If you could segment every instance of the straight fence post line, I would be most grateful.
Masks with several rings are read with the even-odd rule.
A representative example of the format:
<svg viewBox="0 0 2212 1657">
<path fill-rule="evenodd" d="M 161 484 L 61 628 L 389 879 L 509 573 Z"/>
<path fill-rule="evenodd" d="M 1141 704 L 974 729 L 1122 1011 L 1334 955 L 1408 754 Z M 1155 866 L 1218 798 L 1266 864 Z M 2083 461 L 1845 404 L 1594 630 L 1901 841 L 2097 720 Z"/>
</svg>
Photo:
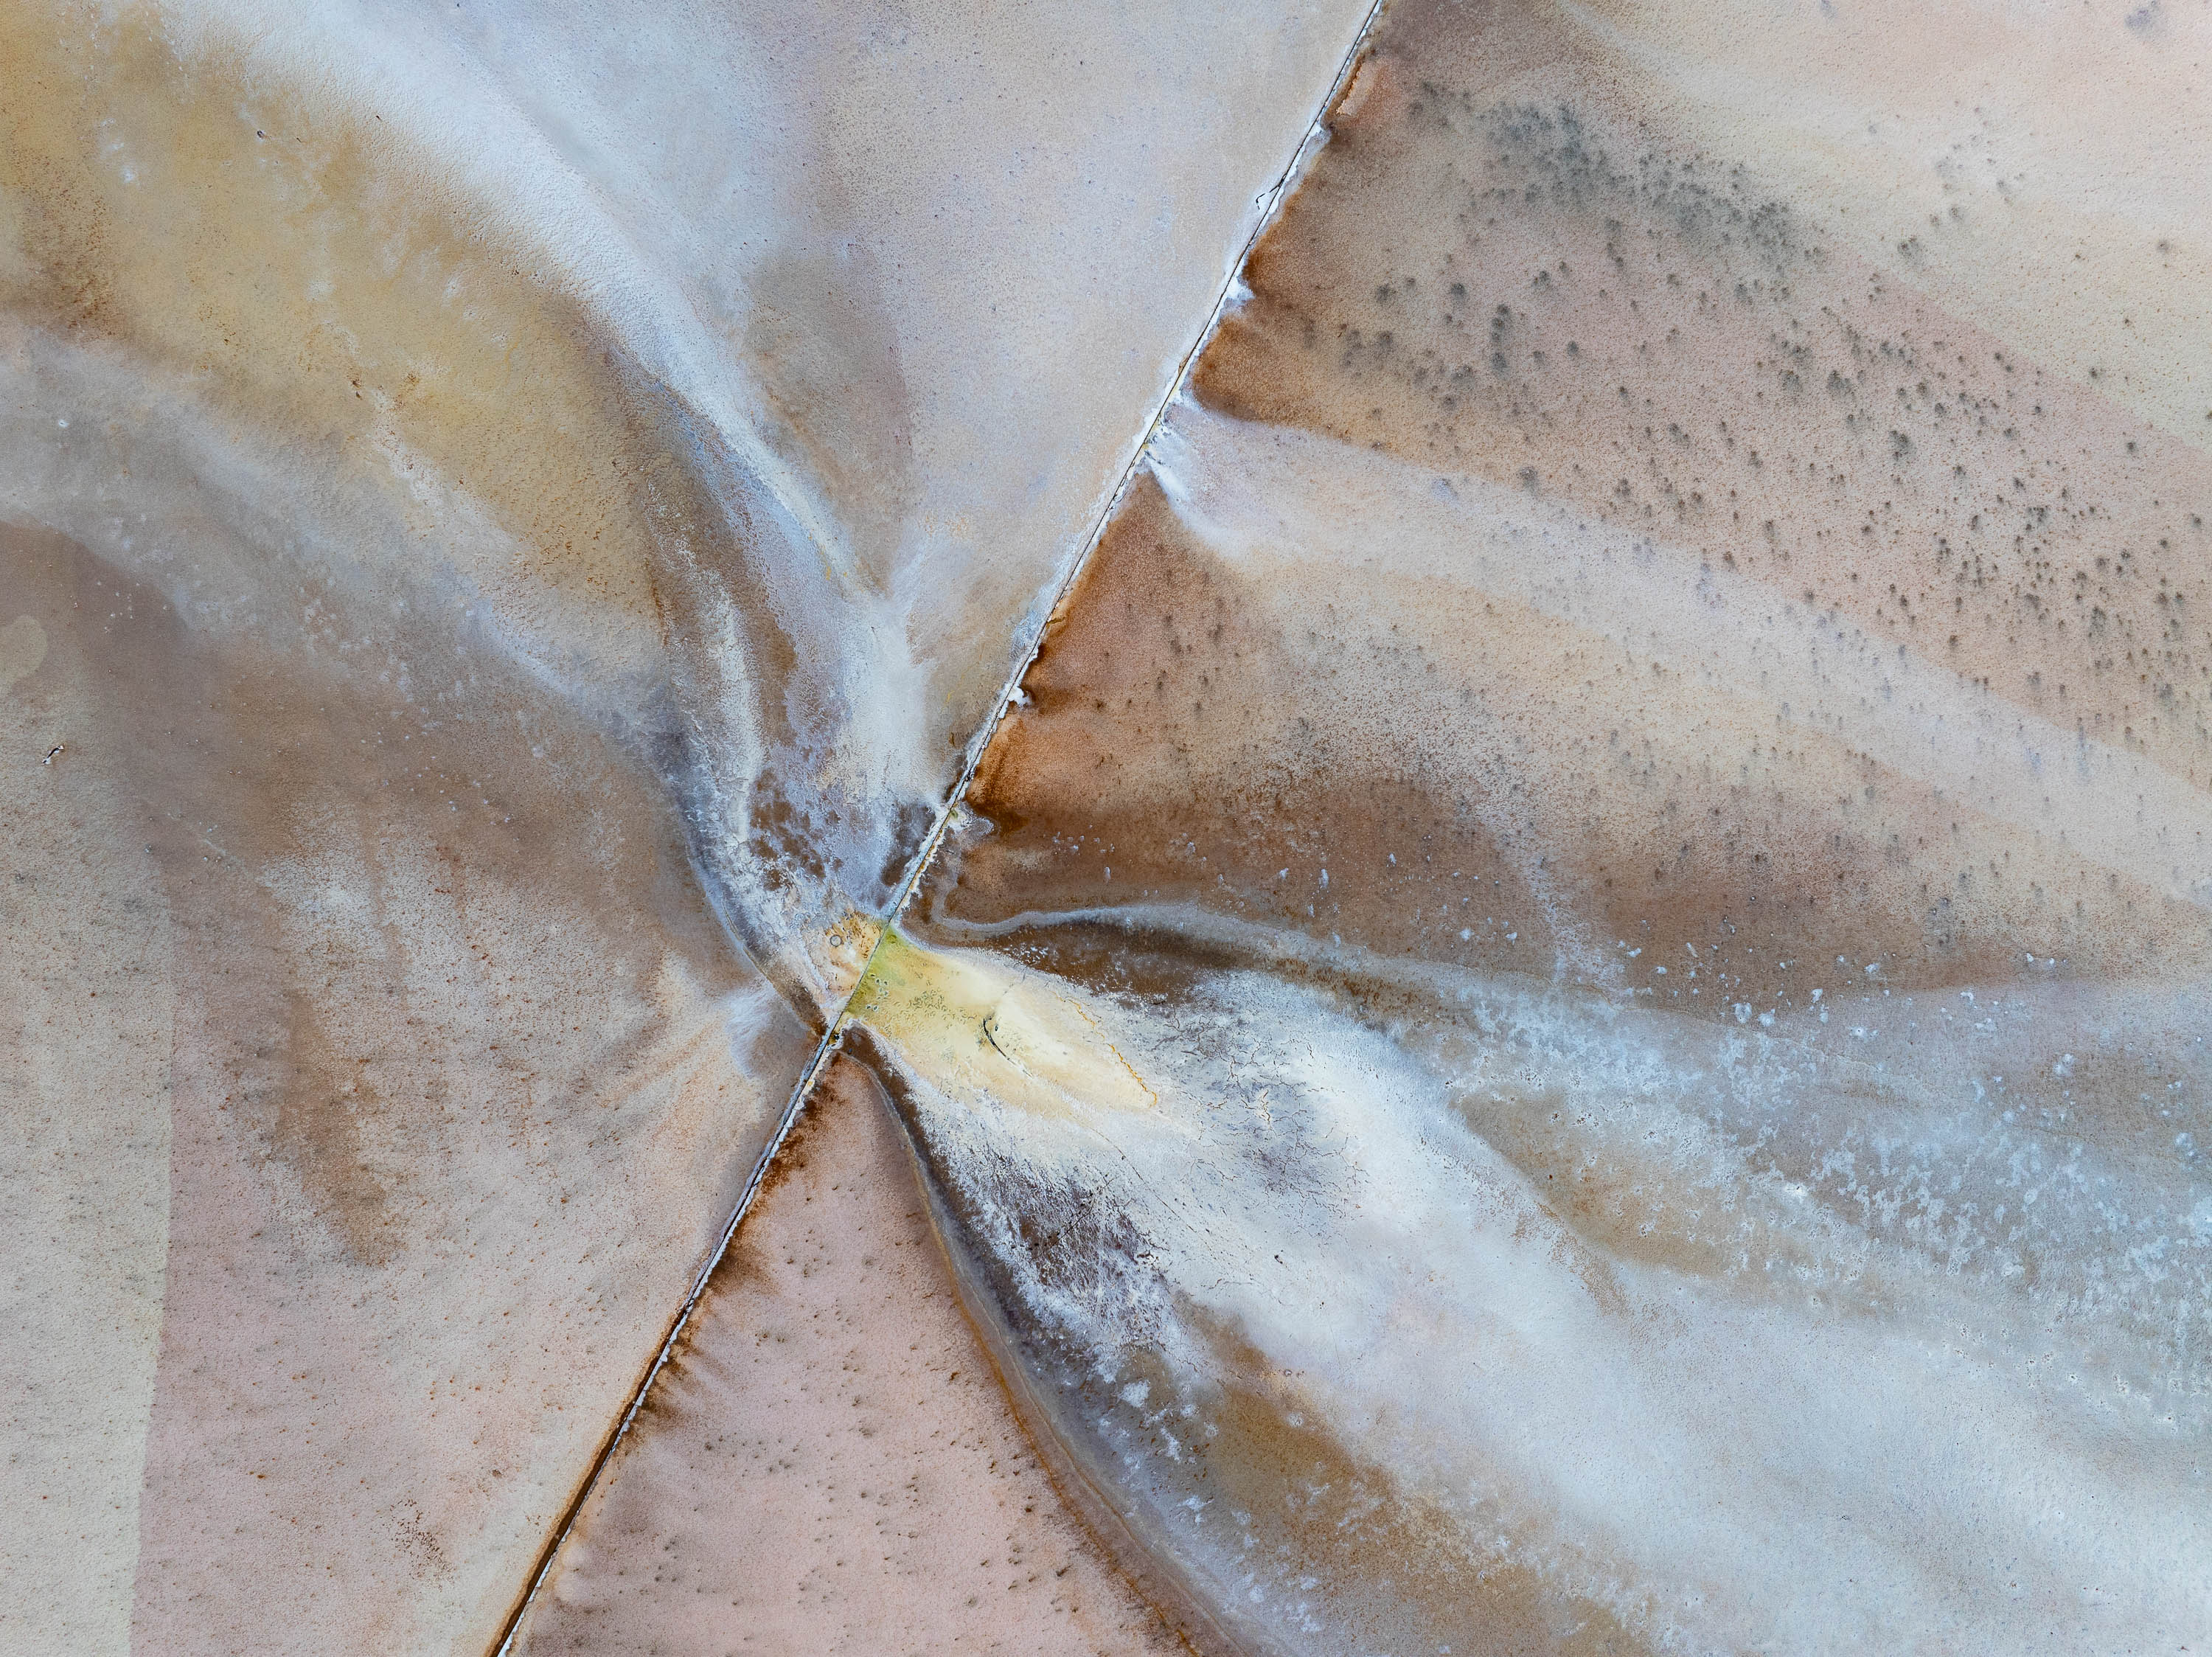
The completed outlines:
<svg viewBox="0 0 2212 1657">
<path fill-rule="evenodd" d="M 947 827 L 964 801 L 986 750 L 1040 652 L 1052 618 L 1073 589 L 1103 539 L 1176 399 L 1187 387 L 1192 369 L 1219 326 L 1259 240 L 1273 226 L 1314 151 L 1315 142 L 1351 82 L 1388 0 L 1371 0 L 1334 76 L 1280 174 L 1260 198 L 1266 204 L 1233 259 L 1198 332 L 1180 359 L 1168 388 L 1154 406 L 1076 557 L 1055 587 L 1030 641 L 968 748 L 963 770 L 886 907 L 882 929 L 860 974 L 822 1036 L 738 1197 L 625 1409 L 590 1464 L 541 1550 L 526 1585 L 501 1627 L 491 1657 L 510 1657 L 525 1620 L 584 1508 L 670 1360 L 784 1142 L 836 1052 L 877 957 L 935 857 Z"/>
<path fill-rule="evenodd" d="M 632 1393 L 626 1408 L 598 1450 L 539 1553 L 526 1587 L 505 1620 L 493 1649 L 494 1657 L 509 1657 L 524 1620 L 593 1489 L 647 1401 L 653 1384 L 673 1355 L 694 1313 L 769 1171 L 772 1160 L 797 1120 L 816 1081 L 833 1055 L 844 1024 L 842 1015 L 827 1028 L 797 1083 L 744 1186 L 668 1326 L 651 1362 Z"/>
</svg>

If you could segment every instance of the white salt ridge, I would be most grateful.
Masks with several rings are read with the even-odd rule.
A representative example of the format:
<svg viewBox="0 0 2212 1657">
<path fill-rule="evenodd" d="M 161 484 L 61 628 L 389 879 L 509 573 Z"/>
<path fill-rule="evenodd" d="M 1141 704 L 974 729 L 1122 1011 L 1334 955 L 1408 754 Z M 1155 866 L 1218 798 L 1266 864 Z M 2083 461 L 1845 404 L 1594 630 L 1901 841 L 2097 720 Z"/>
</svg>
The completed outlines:
<svg viewBox="0 0 2212 1657">
<path fill-rule="evenodd" d="M 696 425 L 698 451 L 682 457 L 735 522 L 747 554 L 735 596 L 793 643 L 790 678 L 767 684 L 757 641 L 684 637 L 696 815 L 732 824 L 709 856 L 746 911 L 746 938 L 824 1008 L 841 1001 L 851 966 L 809 941 L 877 897 L 877 874 L 897 846 L 902 809 L 941 799 L 1012 661 L 1035 630 L 1213 302 L 1362 21 L 1364 8 L 1330 0 L 1269 10 L 1264 62 L 1243 49 L 1249 18 L 1232 9 L 1195 21 L 1170 7 L 881 20 L 806 7 L 715 15 L 532 5 L 272 6 L 256 0 L 172 0 L 160 22 L 185 82 L 203 64 L 240 73 L 249 94 L 236 119 L 274 144 L 299 139 L 260 108 L 357 131 L 374 196 L 342 210 L 402 218 L 410 193 L 458 199 L 505 278 L 573 299 L 592 348 L 611 342 Z M 547 602 L 492 545 L 504 533 L 458 479 L 428 476 L 388 443 L 386 490 L 488 601 L 489 632 L 525 659 L 598 690 L 593 655 L 629 654 Z M 213 503 L 238 539 L 271 540 L 259 501 L 326 486 L 330 457 L 291 450 L 285 463 L 316 474 L 180 508 L 173 478 L 151 481 L 138 539 L 178 543 Z M 752 785 L 769 771 L 829 877 L 757 879 Z M 392 503 L 323 487 L 313 504 L 333 550 L 385 574 Z M 114 555 L 120 537 L 89 518 L 80 478 L 49 492 L 17 486 L 15 510 Z M 196 422 L 194 474 L 264 473 L 252 436 Z M 116 123 L 112 166 L 131 168 L 129 123 Z M 130 436 L 148 423 L 144 406 L 124 411 Z M 465 306 L 476 270 L 447 295 Z M 617 718 L 648 717 L 618 694 Z"/>
<path fill-rule="evenodd" d="M 2212 905 L 2212 800 L 2138 755 L 2045 721 L 1917 655 L 1882 648 L 1856 627 L 1794 601 L 1750 576 L 1700 566 L 1697 554 L 1474 479 L 1439 487 L 1434 473 L 1319 436 L 1241 422 L 1179 402 L 1151 452 L 1153 472 L 1191 530 L 1285 611 L 1298 611 L 1301 566 L 1325 567 L 1334 585 L 1367 574 L 1378 629 L 1394 615 L 1387 582 L 1420 583 L 1419 636 L 1441 637 L 1485 594 L 1508 597 L 1613 643 L 1643 672 L 1652 665 L 1740 696 L 1802 730 L 1837 739 L 1950 799 L 2191 904 Z M 1467 771 L 1459 730 L 1383 698 L 1365 710 L 1376 730 L 1402 736 L 1449 770 Z"/>
<path fill-rule="evenodd" d="M 1178 1446 L 1204 1438 L 1211 1350 L 1190 1319 L 1224 1320 L 1257 1346 L 1293 1406 L 1448 1517 L 1469 1554 L 1534 1568 L 1552 1593 L 1602 1603 L 1651 1644 L 1677 1650 L 2122 1652 L 2191 1643 L 2212 1629 L 2212 1596 L 2199 1565 L 2212 1541 L 2205 1465 L 2212 1410 L 2202 1378 L 2208 1184 L 2172 1142 L 2172 1126 L 2066 1146 L 2014 1127 L 1966 1057 L 2019 1058 L 2067 1002 L 2001 996 L 1984 1030 L 1905 1075 L 1876 1077 L 1807 1017 L 1790 1039 L 1459 975 L 1461 1012 L 1433 1020 L 1418 1058 L 1322 997 L 1255 973 L 1216 974 L 1171 1009 L 1095 997 L 977 952 L 959 952 L 963 968 L 1068 1002 L 1159 1098 L 1156 1110 L 1042 1113 L 1006 1106 L 964 1071 L 924 1078 L 926 1124 L 954 1178 L 994 1216 L 982 1240 L 1013 1269 L 1031 1315 L 1116 1374 L 1133 1347 L 1164 1351 L 1193 1414 L 1166 1399 L 1120 1429 L 1127 1487 L 1153 1502 L 1200 1576 L 1291 1650 L 1342 1651 L 1361 1588 L 1321 1558 L 1260 1567 L 1234 1517 L 1182 1502 Z M 1960 1202 L 1992 1248 L 1976 1260 L 1880 1221 L 1833 1173 L 1851 1159 L 1916 1162 L 1925 1181 L 2033 1208 L 2040 1282 L 2005 1269 L 1990 1208 Z M 1660 1243 L 1719 1240 L 1701 1270 L 1577 1232 L 1546 1194 L 1544 1173 L 1601 1163 L 1613 1186 L 1654 1193 Z M 1079 1278 L 1040 1271 L 1013 1222 L 1018 1212 L 1075 1213 L 1091 1201 L 1127 1221 L 1125 1245 Z M 1560 1148 L 1522 1167 L 1504 1154 L 1516 1116 L 1559 1136 Z M 2206 1115 L 2201 1049 L 2185 1120 Z M 1895 1015 L 1878 996 L 1849 1014 Z"/>
<path fill-rule="evenodd" d="M 1343 58 L 1364 3 L 982 9 L 727 8 L 174 0 L 157 6 L 32 7 L 20 21 L 18 197 L 0 203 L 0 428 L 4 515 L 58 531 L 173 599 L 188 646 L 240 641 L 401 692 L 426 718 L 484 718 L 513 771 L 471 780 L 478 807 L 539 774 L 529 723 L 564 710 L 481 705 L 445 679 L 503 651 L 584 712 L 575 726 L 632 735 L 679 798 L 709 899 L 783 992 L 813 1013 L 837 1004 L 860 966 L 851 910 L 874 905 L 1045 612 Z M 244 1644 L 483 1646 L 583 1464 L 573 1447 L 607 1402 L 591 1366 L 538 1388 L 570 1333 L 650 1341 L 613 1319 L 668 1305 L 641 1257 L 689 1278 L 692 1212 L 669 1191 L 720 1204 L 721 1162 L 675 1168 L 699 1122 L 665 1067 L 630 1106 L 672 1112 L 653 1159 L 606 1161 L 592 1209 L 643 1201 L 618 1309 L 550 1311 L 532 1350 L 441 1356 L 437 1340 L 516 1297 L 482 1272 L 421 1280 L 409 1318 L 374 1331 L 393 1375 L 517 1379 L 507 1423 L 544 1448 L 526 1480 L 504 1449 L 410 1461 L 398 1446 L 430 1417 L 386 1409 L 343 1477 L 300 1498 L 323 1516 L 340 1575 L 293 1598 L 265 1543 L 217 1498 L 205 1530 L 220 1588 L 169 1601 L 161 1571 L 137 1572 L 137 1520 L 87 1532 L 73 1503 L 31 1502 L 23 1549 L 82 1577 L 104 1639 Z M 493 1160 L 456 1171 L 380 1118 L 363 1128 L 378 1156 L 446 1181 L 464 1230 L 548 1191 Z M 140 1489 L 155 1355 L 147 1344 L 94 1398 L 117 1448 L 93 1502 Z M 303 1292 L 273 1304 L 259 1275 L 235 1277 L 239 1311 L 319 1350 L 334 1339 L 314 1307 L 380 1316 L 307 1262 Z M 745 1033 L 780 1005 L 757 987 L 725 1013 L 738 1083 L 711 1110 L 787 1096 L 791 1052 Z M 229 1318 L 180 1325 L 186 1354 L 163 1385 L 222 1386 Z M 132 1152 L 127 1176 L 168 1190 L 167 1100 L 150 1081 L 129 1103 L 162 1129 Z M 301 950 L 349 941 L 334 876 L 302 900 Z M 192 1279 L 173 1263 L 166 1289 L 95 1297 L 77 1320 L 122 1328 Z M 34 1593 L 16 1609 L 40 1648 L 68 1648 L 82 1615 Z M 484 1488 L 398 1536 L 386 1525 L 423 1486 L 478 1477 Z M 223 1461 L 218 1413 L 179 1416 L 181 1465 Z M 295 1435 L 275 1444 L 281 1481 L 337 1478 Z M 207 1153 L 177 1175 L 185 1227 L 210 1198 L 191 1181 L 229 1173 Z M 54 282 L 105 295 L 98 321 L 46 303 Z M 419 986 L 424 1009 L 477 1014 L 444 979 Z M 25 1280 L 40 1294 L 81 1276 L 58 1255 Z M 322 1012 L 346 999 L 320 971 L 300 995 Z M 507 1179 L 500 1205 L 471 1199 L 476 1179 Z M 378 1391 L 321 1405 L 327 1423 Z"/>
</svg>

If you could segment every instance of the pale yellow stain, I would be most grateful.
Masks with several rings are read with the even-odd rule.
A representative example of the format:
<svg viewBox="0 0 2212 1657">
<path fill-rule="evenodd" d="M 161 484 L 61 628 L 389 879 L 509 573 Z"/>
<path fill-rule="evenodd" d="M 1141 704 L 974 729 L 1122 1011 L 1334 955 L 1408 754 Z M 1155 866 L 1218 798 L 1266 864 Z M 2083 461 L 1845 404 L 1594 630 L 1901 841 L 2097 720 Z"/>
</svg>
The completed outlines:
<svg viewBox="0 0 2212 1657">
<path fill-rule="evenodd" d="M 941 1092 L 956 1098 L 987 1094 L 1003 1106 L 1054 1118 L 1078 1119 L 1097 1112 L 1139 1112 L 1155 1109 L 1158 1097 L 1121 1053 L 1077 991 L 1010 966 L 1000 959 L 981 953 L 926 949 L 894 929 L 885 934 L 853 1003 L 857 1018 L 899 1046 L 902 1057 Z"/>
</svg>

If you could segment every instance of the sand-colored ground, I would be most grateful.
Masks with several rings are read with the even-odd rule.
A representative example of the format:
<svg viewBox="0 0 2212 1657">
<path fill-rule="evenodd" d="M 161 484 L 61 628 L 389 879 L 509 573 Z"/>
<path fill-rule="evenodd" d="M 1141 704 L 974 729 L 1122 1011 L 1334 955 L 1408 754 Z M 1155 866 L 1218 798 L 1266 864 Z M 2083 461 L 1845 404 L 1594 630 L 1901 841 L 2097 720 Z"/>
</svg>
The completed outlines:
<svg viewBox="0 0 2212 1657">
<path fill-rule="evenodd" d="M 517 1648 L 526 1654 L 650 1650 L 677 1657 L 724 1654 L 1004 1654 L 1006 1657 L 1111 1657 L 1182 1649 L 1067 1509 L 1012 1411 L 931 1229 L 898 1127 L 866 1069 L 843 1057 L 817 1094 L 696 1316 L 685 1346 L 586 1508 Z"/>
</svg>

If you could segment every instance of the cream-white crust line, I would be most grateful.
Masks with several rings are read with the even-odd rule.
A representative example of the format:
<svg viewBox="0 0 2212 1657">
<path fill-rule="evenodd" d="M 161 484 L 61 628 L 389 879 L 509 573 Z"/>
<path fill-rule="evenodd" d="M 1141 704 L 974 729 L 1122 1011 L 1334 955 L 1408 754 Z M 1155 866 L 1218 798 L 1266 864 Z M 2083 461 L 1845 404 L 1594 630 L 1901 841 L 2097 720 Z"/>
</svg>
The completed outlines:
<svg viewBox="0 0 2212 1657">
<path fill-rule="evenodd" d="M 174 0 L 165 9 L 179 49 L 245 49 L 283 82 L 366 109 L 436 154 L 507 227 L 532 232 L 574 289 L 754 468 L 849 607 L 838 678 L 850 724 L 832 761 L 842 783 L 938 793 L 935 762 L 953 675 L 975 673 L 996 686 L 1103 506 L 1132 435 L 1166 387 L 1285 152 L 1322 100 L 1366 8 L 1334 0 L 1265 8 L 1267 48 L 1255 52 L 1227 11 L 1198 28 L 1179 6 L 1041 9 L 1000 19 L 980 6 L 864 28 L 832 8 L 687 12 L 664 23 L 632 8 L 478 9 Z M 883 290 L 915 407 L 906 434 L 921 493 L 887 562 L 853 545 L 842 499 L 761 436 L 780 423 L 744 347 L 774 255 L 823 238 L 876 247 L 892 265 Z M 1069 70 L 1103 58 L 1122 72 L 1097 79 Z M 963 740 L 988 700 L 965 710 Z"/>
<path fill-rule="evenodd" d="M 607 149 L 599 141 L 623 123 L 593 128 L 589 100 L 568 100 L 559 142 L 550 137 L 541 108 L 517 111 L 509 86 L 485 70 L 478 49 L 444 33 L 454 25 L 428 6 L 413 13 L 326 4 L 307 9 L 246 4 L 204 6 L 184 2 L 164 9 L 170 44 L 185 58 L 211 46 L 246 52 L 275 83 L 303 89 L 329 107 L 373 101 L 386 123 L 415 139 L 443 134 L 436 160 L 454 165 L 476 186 L 492 216 L 536 230 L 567 279 L 599 314 L 611 319 L 647 367 L 696 402 L 771 482 L 777 504 L 805 525 L 811 539 L 856 606 L 845 637 L 860 643 L 848 661 L 850 707 L 863 726 L 838 758 L 870 783 L 890 783 L 923 764 L 925 745 L 911 740 L 922 698 L 907 644 L 917 633 L 932 644 L 939 641 L 914 618 L 936 605 L 940 631 L 948 609 L 957 620 L 964 594 L 1007 545 L 1028 540 L 1044 545 L 1047 555 L 1006 576 L 1033 611 L 1051 589 L 1052 559 L 1072 556 L 1077 536 L 1088 526 L 1118 469 L 1110 463 L 1136 423 L 1132 416 L 1163 389 L 1194 316 L 1212 296 L 1224 252 L 1238 245 L 1256 207 L 1241 192 L 1267 181 L 1287 139 L 1306 123 L 1362 8 L 1316 3 L 1291 15 L 1270 11 L 1268 53 L 1237 52 L 1236 64 L 1212 61 L 1212 46 L 1236 36 L 1233 22 L 1221 22 L 1213 34 L 1182 28 L 1172 37 L 1187 43 L 1179 57 L 1136 53 L 1135 71 L 1157 107 L 1146 118 L 1104 121 L 1105 140 L 1088 144 L 1092 125 L 1115 112 L 1091 105 L 1045 143 L 1012 157 L 1027 174 L 968 168 L 972 213 L 933 232 L 938 253 L 956 248 L 963 257 L 945 261 L 943 280 L 919 284 L 904 299 L 909 322 L 927 323 L 932 304 L 967 294 L 950 326 L 930 339 L 939 357 L 935 371 L 946 383 L 937 426 L 915 440 L 937 443 L 927 469 L 947 477 L 958 472 L 965 447 L 980 447 L 996 470 L 975 513 L 963 521 L 951 509 L 957 499 L 933 502 L 916 545 L 902 549 L 903 582 L 882 583 L 857 565 L 827 504 L 799 471 L 757 442 L 750 389 L 700 304 L 701 271 L 720 268 L 729 286 L 716 302 L 733 315 L 744 313 L 742 261 L 721 261 L 723 224 L 692 214 L 696 197 L 726 188 L 739 192 L 761 172 L 725 155 L 688 177 L 672 180 L 659 166 L 666 133 L 690 131 L 684 119 L 632 124 L 641 150 Z M 117 1519 L 98 1540 L 82 1526 L 53 1529 L 70 1549 L 70 1593 L 23 1595 L 66 1619 L 85 1607 L 108 1604 L 84 1586 L 91 1577 L 116 1585 L 100 1627 L 42 1627 L 27 1641 L 32 1649 L 114 1649 L 126 1640 L 130 1581 L 137 1532 L 135 1511 Z M 787 123 L 789 101 L 807 94 L 725 42 L 710 51 L 671 27 L 659 41 L 660 69 L 678 66 L 695 90 L 702 86 L 767 109 L 766 128 Z M 880 220 L 904 236 L 931 215 L 927 186 L 975 128 L 978 98 L 971 98 L 969 117 L 891 135 L 912 148 L 901 185 L 880 207 Z M 1111 345 L 1083 362 L 1081 389 L 1107 380 L 1117 389 L 1076 418 L 1040 419 L 1069 388 L 1065 382 L 1029 374 L 1024 359 L 1039 340 L 1054 337 L 1074 320 L 1085 323 L 1086 344 Z M 892 56 L 862 54 L 860 76 L 836 82 L 841 64 L 831 53 L 824 68 L 849 117 L 837 143 L 863 156 L 884 130 L 872 131 L 856 117 L 902 83 Z M 101 1349 L 102 1386 L 137 1399 L 134 1428 L 103 1422 L 92 1438 L 131 1465 L 118 1485 L 135 1504 L 150 1380 Z M 116 363 L 40 338 L 27 342 L 28 374 L 76 394 L 124 378 Z M 1030 65 L 1055 98 L 1062 87 L 1054 55 L 1078 44 L 1104 14 L 1077 7 L 1056 19 L 1024 18 L 1006 27 L 1038 41 Z M 1033 304 L 1016 320 L 981 335 L 1007 359 L 984 372 L 961 356 L 996 302 L 1066 271 L 1083 272 L 1087 285 Z M 79 522 L 66 486 L 43 498 L 20 478 L 9 490 L 21 515 L 68 528 L 105 553 L 131 551 L 115 526 Z M 1098 304 L 1130 271 L 1146 271 L 1158 321 L 1155 342 L 1132 344 L 1119 332 L 1123 317 Z M 193 433 L 198 468 L 233 478 L 252 472 L 252 445 L 226 445 L 226 434 Z M 1048 168 L 1070 199 L 1092 201 L 1091 213 L 1022 212 L 1030 186 L 1020 181 Z M 973 224 L 1020 236 L 995 267 L 988 293 L 976 283 Z M 130 1314 L 144 1333 L 148 1363 L 160 1322 L 158 1266 L 167 1234 L 166 1212 L 149 1234 L 155 1253 L 152 1298 Z M 157 1201 L 167 1199 L 167 1144 L 132 1140 L 129 1167 L 158 1185 Z M 1181 155 L 1187 149 L 1215 157 L 1207 168 L 1151 166 L 1149 195 L 1139 200 L 1128 162 L 1148 155 Z M 791 204 L 769 192 L 741 201 L 726 217 L 780 228 Z M 1163 34 L 1172 7 L 1117 20 L 1117 41 Z M 452 527 L 451 505 L 466 520 L 468 503 L 411 496 L 416 515 L 436 530 Z M 966 418 L 1011 387 L 1029 399 L 987 425 Z M 102 880 L 101 890 L 118 893 L 153 889 L 143 869 Z M 1183 134 L 1160 131 L 1152 119 L 1160 110 L 1196 112 Z M 1034 435 L 1028 448 L 990 454 L 992 432 Z M 624 13 L 610 29 L 629 49 L 639 39 L 640 20 Z M 250 583 L 235 591 L 237 620 L 252 620 L 258 594 Z M 1021 149 L 1022 128 L 1000 119 L 989 142 Z M 1103 257 L 1132 223 L 1144 228 L 1117 261 Z M 1067 247 L 1066 226 L 1088 222 L 1097 240 Z M 43 823 L 25 838 L 56 846 L 70 842 Z M 665 96 L 670 84 L 647 66 L 647 97 Z M 550 103 L 559 106 L 570 88 L 549 70 Z M 143 402 L 161 405 L 175 387 L 141 387 Z M 122 1281 L 143 1295 L 143 1262 L 124 1272 Z M 150 576 L 172 585 L 186 580 L 188 572 L 161 567 Z M 515 30 L 534 22 L 529 11 L 518 7 L 503 21 Z M 86 1313 L 81 1306 L 67 1323 L 73 1338 L 82 1338 Z M 949 69 L 959 54 L 955 39 L 938 43 Z M 7 266 L 14 246 L 0 226 L 0 267 Z M 1183 78 L 1204 77 L 1204 98 L 1190 98 Z M 544 638 L 509 639 L 526 658 Z M 150 984 L 169 982 L 155 962 L 142 975 Z M 1079 423 L 1086 448 L 1060 442 Z M 142 543 L 137 550 L 158 566 L 161 548 Z M 956 637 L 946 655 L 968 655 L 969 640 Z M 248 490 L 240 510 L 269 505 Z M 993 661 L 986 675 L 995 685 L 1005 663 Z M 88 1437 L 59 1416 L 38 1417 L 70 1425 L 72 1440 Z M 128 1089 L 109 1089 L 102 1100 L 128 1100 Z M 66 1126 L 73 1136 L 88 1126 L 74 1114 Z M 933 100 L 946 90 L 942 76 L 926 88 Z M 70 430 L 48 420 L 53 443 Z M 195 624 L 213 625 L 216 618 L 197 609 Z M 1048 40 L 1036 33 L 1047 21 L 1060 32 Z M 558 37 L 562 26 L 556 18 L 539 32 Z M 985 631 L 1004 642 L 994 613 Z M 1116 101 L 1127 97 L 1128 82 L 1109 92 Z M 1109 194 L 1083 194 L 1103 179 Z M 52 932 L 42 919 L 32 929 L 40 936 Z M 147 1053 L 167 1044 L 149 1035 Z M 579 37 L 594 37 L 594 29 L 576 25 Z M 64 1246 L 70 1260 L 90 1258 Z M 118 401 L 131 403 L 126 383 Z"/>
</svg>

